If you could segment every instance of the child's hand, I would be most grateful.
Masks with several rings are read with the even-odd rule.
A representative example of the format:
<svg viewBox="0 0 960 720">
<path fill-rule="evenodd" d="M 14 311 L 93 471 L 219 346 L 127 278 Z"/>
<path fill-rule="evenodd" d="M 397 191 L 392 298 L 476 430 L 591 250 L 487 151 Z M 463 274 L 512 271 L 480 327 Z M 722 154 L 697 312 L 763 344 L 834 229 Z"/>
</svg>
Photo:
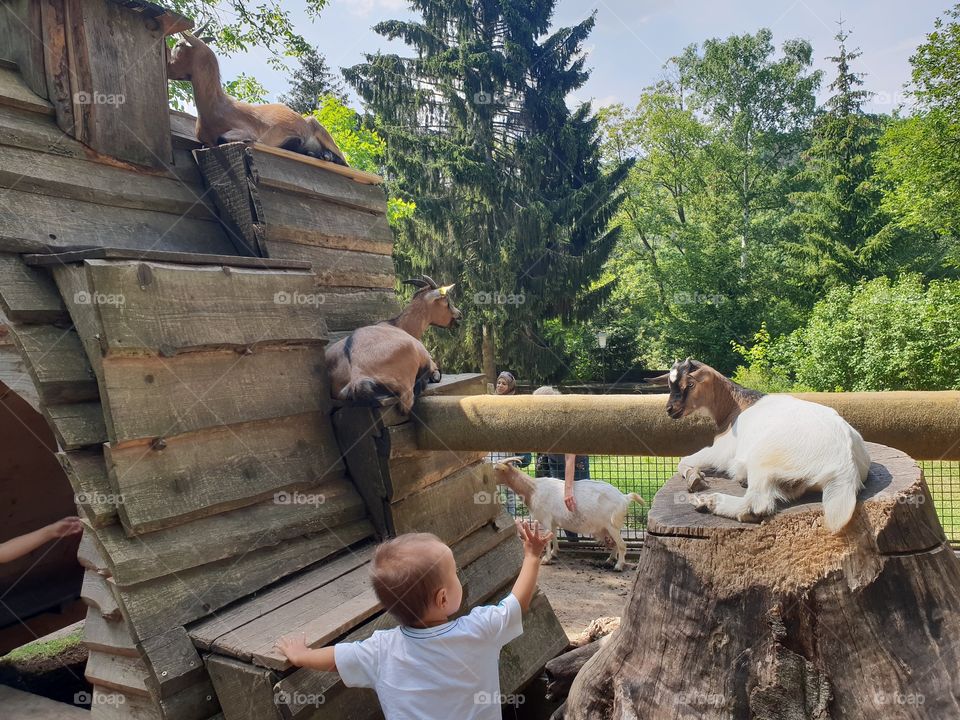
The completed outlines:
<svg viewBox="0 0 960 720">
<path fill-rule="evenodd" d="M 524 521 L 516 520 L 518 532 L 523 543 L 525 555 L 540 558 L 545 548 L 554 537 L 553 532 L 543 533 L 539 523 L 531 521 Z"/>
<path fill-rule="evenodd" d="M 51 538 L 56 538 L 65 537 L 81 533 L 84 529 L 79 517 L 71 516 L 64 518 L 49 525 L 48 528 Z"/>
<path fill-rule="evenodd" d="M 291 663 L 296 666 L 301 666 L 304 657 L 310 652 L 305 640 L 306 638 L 305 634 L 281 637 L 276 643 L 276 647 L 280 650 Z"/>
</svg>

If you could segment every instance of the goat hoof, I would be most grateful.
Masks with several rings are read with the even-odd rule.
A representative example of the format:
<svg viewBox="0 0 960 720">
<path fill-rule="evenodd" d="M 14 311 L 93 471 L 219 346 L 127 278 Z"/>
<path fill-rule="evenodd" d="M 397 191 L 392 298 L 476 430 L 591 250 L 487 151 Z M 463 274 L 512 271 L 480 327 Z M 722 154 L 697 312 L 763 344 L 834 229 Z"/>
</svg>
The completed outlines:
<svg viewBox="0 0 960 720">
<path fill-rule="evenodd" d="M 689 474 L 687 479 L 688 481 L 687 488 L 689 493 L 697 492 L 706 489 L 707 485 L 704 474 L 699 470 L 695 470 L 690 474 Z"/>
<path fill-rule="evenodd" d="M 744 476 L 743 478 L 739 479 L 739 485 L 744 488 L 748 488 L 748 478 Z"/>
<path fill-rule="evenodd" d="M 618 563 L 613 566 L 613 570 L 616 572 L 623 572 L 624 568 L 624 564 L 622 563 Z"/>
<path fill-rule="evenodd" d="M 760 519 L 756 516 L 750 512 L 746 512 L 739 514 L 736 518 L 738 522 L 745 523 L 758 523 Z"/>
<path fill-rule="evenodd" d="M 692 495 L 691 502 L 696 510 L 702 512 L 715 512 L 717 502 L 715 495 L 711 494 L 706 495 Z"/>
</svg>

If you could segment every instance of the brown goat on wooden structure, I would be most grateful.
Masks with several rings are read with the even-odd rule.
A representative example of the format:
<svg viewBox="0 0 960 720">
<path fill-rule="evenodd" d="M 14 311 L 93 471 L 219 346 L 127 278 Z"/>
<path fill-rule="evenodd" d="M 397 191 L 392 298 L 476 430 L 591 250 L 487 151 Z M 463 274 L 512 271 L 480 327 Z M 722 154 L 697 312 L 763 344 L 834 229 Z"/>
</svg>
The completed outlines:
<svg viewBox="0 0 960 720">
<path fill-rule="evenodd" d="M 327 349 L 326 359 L 333 398 L 359 405 L 380 406 L 386 398 L 397 397 L 402 414 L 410 414 L 415 398 L 425 389 L 428 382 L 440 382 L 440 372 L 421 340 L 426 329 L 431 326 L 454 328 L 462 315 L 449 298 L 453 285 L 440 286 L 426 275 L 419 279 L 403 281 L 419 288 L 401 314 L 391 320 L 359 328 Z"/>
<path fill-rule="evenodd" d="M 283 104 L 254 105 L 238 101 L 225 93 L 222 88 L 218 61 L 213 51 L 202 40 L 184 31 L 182 40 L 169 52 L 167 70 L 169 79 L 190 81 L 193 85 L 198 114 L 196 129 L 198 140 L 210 147 L 229 142 L 255 142 L 304 154 L 343 165 L 347 165 L 344 155 L 328 131 L 313 117 L 305 118 Z"/>
</svg>

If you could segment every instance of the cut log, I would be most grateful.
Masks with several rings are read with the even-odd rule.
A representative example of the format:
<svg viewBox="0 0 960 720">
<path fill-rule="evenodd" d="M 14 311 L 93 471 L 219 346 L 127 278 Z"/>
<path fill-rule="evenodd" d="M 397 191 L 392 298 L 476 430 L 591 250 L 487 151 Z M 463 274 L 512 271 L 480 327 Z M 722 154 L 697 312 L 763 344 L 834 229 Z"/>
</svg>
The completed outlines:
<svg viewBox="0 0 960 720">
<path fill-rule="evenodd" d="M 546 664 L 545 671 L 547 686 L 547 700 L 561 700 L 566 697 L 575 678 L 585 663 L 597 653 L 606 642 L 609 635 L 558 656 Z"/>
<path fill-rule="evenodd" d="M 658 493 L 650 512 L 649 529 L 630 599 L 619 631 L 583 668 L 572 685 L 564 718 L 724 718 L 838 720 L 910 719 L 960 717 L 960 679 L 956 672 L 960 630 L 960 561 L 947 544 L 922 475 L 915 462 L 901 452 L 868 443 L 873 463 L 852 521 L 841 533 L 832 536 L 824 528 L 819 497 L 806 497 L 761 524 L 745 524 L 695 512 L 687 500 L 684 482 L 676 475 Z M 733 494 L 744 493 L 734 480 L 709 478 L 712 489 Z"/>
</svg>

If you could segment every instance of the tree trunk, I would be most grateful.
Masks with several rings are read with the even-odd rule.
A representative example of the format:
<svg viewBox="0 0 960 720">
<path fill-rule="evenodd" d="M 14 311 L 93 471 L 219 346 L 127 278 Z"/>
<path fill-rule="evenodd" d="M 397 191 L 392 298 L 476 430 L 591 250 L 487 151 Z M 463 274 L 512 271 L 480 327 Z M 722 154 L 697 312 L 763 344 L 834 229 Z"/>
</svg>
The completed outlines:
<svg viewBox="0 0 960 720">
<path fill-rule="evenodd" d="M 565 720 L 615 717 L 619 719 L 828 720 L 960 718 L 960 562 L 950 549 L 918 466 L 902 452 L 868 443 L 874 464 L 851 524 L 836 537 L 824 531 L 819 497 L 804 498 L 758 526 L 696 513 L 688 503 L 684 484 L 676 475 L 658 492 L 649 516 L 649 529 L 622 624 L 606 646 L 586 663 L 573 684 L 564 712 Z M 739 495 L 744 492 L 732 479 L 711 478 L 712 489 Z"/>
<path fill-rule="evenodd" d="M 495 383 L 497 375 L 496 369 L 495 350 L 495 335 L 494 326 L 485 323 L 482 327 L 482 370 L 487 383 Z"/>
</svg>

